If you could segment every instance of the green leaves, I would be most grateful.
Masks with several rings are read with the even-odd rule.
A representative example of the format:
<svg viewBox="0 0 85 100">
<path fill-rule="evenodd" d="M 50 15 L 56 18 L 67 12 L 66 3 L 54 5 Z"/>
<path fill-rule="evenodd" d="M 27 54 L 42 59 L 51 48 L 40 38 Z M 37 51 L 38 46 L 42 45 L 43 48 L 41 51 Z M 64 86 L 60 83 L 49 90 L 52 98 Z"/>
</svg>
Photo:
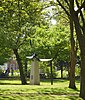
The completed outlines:
<svg viewBox="0 0 85 100">
<path fill-rule="evenodd" d="M 19 49 L 19 53 L 25 57 L 25 56 L 30 54 L 30 55 L 35 52 L 36 53 L 41 57 L 44 58 L 53 58 L 58 52 L 58 56 L 60 59 L 60 52 L 63 52 L 64 50 L 68 52 L 69 50 L 68 44 L 69 36 L 68 32 L 69 33 L 68 29 L 64 27 L 61 23 L 62 20 L 60 20 L 59 12 L 55 10 L 58 10 L 58 6 L 57 8 L 53 6 L 53 2 L 44 2 L 36 0 L 23 0 L 25 1 L 19 0 L 3 0 L 5 1 L 1 1 L 0 14 L 0 41 L 1 45 L 2 45 L 5 47 L 13 49 L 15 48 Z M 57 20 L 57 26 L 51 26 L 53 25 L 48 22 L 50 22 L 52 18 L 53 18 Z M 51 11 L 49 14 L 49 11 L 46 9 L 50 8 L 49 6 L 51 6 Z M 32 49 L 30 44 L 30 43 L 32 44 Z M 58 12 L 58 14 L 55 13 Z M 53 15 L 48 15 L 51 14 Z M 45 18 L 48 17 L 47 19 Z M 47 17 L 46 15 L 47 13 Z M 51 18 L 49 17 L 53 17 Z M 62 59 L 62 56 L 61 57 Z"/>
</svg>

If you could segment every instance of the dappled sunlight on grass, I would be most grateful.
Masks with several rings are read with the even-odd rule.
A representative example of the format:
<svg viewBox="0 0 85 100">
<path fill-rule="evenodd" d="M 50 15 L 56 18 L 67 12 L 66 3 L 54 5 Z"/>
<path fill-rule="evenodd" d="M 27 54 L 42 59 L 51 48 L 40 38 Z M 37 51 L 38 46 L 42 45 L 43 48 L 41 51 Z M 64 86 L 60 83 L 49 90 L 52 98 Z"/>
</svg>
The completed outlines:
<svg viewBox="0 0 85 100">
<path fill-rule="evenodd" d="M 83 99 L 79 98 L 79 84 L 81 83 L 77 82 L 76 85 L 77 83 L 77 90 L 75 90 L 68 88 L 69 81 L 68 80 L 64 80 L 58 79 L 60 80 L 54 80 L 54 84 L 52 85 L 51 86 L 50 80 L 45 80 L 41 81 L 40 85 L 21 85 L 21 84 L 20 80 L 0 80 L 0 100 L 81 100 Z M 29 84 L 29 81 L 28 82 Z"/>
</svg>

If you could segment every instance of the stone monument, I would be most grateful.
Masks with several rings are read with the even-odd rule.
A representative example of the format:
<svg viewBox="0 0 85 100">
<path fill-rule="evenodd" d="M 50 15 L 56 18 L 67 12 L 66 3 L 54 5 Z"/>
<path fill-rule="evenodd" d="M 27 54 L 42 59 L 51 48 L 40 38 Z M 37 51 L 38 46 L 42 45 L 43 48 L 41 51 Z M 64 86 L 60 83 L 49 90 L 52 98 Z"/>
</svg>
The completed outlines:
<svg viewBox="0 0 85 100">
<path fill-rule="evenodd" d="M 34 54 L 31 56 L 26 58 L 31 59 L 31 65 L 30 78 L 30 85 L 40 85 L 40 81 L 39 68 L 38 59 L 36 58 L 36 54 Z"/>
</svg>

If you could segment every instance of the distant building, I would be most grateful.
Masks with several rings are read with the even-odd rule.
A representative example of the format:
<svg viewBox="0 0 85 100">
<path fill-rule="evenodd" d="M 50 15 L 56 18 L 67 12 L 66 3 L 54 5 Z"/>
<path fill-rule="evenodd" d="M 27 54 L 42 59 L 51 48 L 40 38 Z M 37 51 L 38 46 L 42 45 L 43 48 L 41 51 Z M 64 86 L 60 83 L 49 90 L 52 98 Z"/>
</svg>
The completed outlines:
<svg viewBox="0 0 85 100">
<path fill-rule="evenodd" d="M 7 65 L 7 66 L 11 71 L 11 69 L 16 70 L 18 69 L 18 65 L 16 60 L 12 59 L 10 59 Z"/>
</svg>

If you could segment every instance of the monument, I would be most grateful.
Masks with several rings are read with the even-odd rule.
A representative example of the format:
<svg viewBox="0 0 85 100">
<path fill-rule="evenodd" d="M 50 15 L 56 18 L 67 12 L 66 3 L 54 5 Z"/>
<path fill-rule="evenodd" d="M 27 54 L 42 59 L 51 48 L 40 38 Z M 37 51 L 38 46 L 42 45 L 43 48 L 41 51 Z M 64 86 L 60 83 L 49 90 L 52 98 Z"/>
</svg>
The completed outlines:
<svg viewBox="0 0 85 100">
<path fill-rule="evenodd" d="M 36 56 L 36 54 L 34 54 L 31 56 L 26 58 L 31 59 L 31 66 L 30 79 L 30 85 L 40 85 L 40 81 L 39 68 L 38 60 Z"/>
<path fill-rule="evenodd" d="M 39 63 L 38 65 L 39 61 L 44 62 L 50 62 L 50 66 L 51 74 L 51 85 L 53 85 L 53 79 L 52 66 L 52 60 L 54 59 L 41 59 L 37 58 L 37 56 L 38 55 L 34 54 L 31 56 L 26 57 L 31 60 L 31 65 L 30 78 L 30 85 L 40 85 L 40 78 L 39 67 Z"/>
</svg>

